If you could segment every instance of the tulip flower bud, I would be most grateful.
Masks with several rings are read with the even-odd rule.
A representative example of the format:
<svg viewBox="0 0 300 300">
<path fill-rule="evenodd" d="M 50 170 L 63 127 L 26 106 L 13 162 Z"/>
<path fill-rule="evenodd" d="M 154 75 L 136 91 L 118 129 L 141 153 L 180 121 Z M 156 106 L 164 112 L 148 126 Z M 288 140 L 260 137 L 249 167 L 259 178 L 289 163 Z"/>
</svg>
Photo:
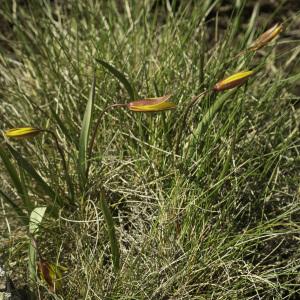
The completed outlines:
<svg viewBox="0 0 300 300">
<path fill-rule="evenodd" d="M 243 71 L 230 76 L 217 83 L 213 88 L 213 90 L 217 92 L 226 90 L 234 88 L 239 86 L 246 82 L 248 78 L 254 74 L 254 72 L 252 71 Z"/>
<path fill-rule="evenodd" d="M 249 50 L 255 51 L 258 50 L 263 47 L 271 41 L 277 36 L 279 35 L 279 34 L 283 29 L 283 28 L 282 24 L 277 24 L 262 34 L 250 45 Z"/>
<path fill-rule="evenodd" d="M 15 128 L 7 130 L 4 133 L 7 138 L 14 138 L 18 139 L 34 137 L 44 130 L 36 128 L 28 127 L 24 127 L 22 128 Z"/>
<path fill-rule="evenodd" d="M 128 103 L 127 108 L 132 111 L 139 112 L 157 112 L 172 109 L 176 107 L 176 104 L 172 103 L 167 100 L 172 96 L 170 95 L 160 97 L 156 98 L 147 98 L 140 100 L 138 100 Z"/>
</svg>

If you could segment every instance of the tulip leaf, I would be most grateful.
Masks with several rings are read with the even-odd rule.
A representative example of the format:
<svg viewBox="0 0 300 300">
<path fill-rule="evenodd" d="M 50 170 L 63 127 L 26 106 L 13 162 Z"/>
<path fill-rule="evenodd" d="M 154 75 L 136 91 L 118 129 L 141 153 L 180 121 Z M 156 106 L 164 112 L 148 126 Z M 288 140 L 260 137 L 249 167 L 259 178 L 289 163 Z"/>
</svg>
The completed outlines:
<svg viewBox="0 0 300 300">
<path fill-rule="evenodd" d="M 95 95 L 95 87 L 96 83 L 95 74 L 94 75 L 89 98 L 86 107 L 82 123 L 81 134 L 80 132 L 79 149 L 79 159 L 78 157 L 80 176 L 83 181 L 84 185 L 86 181 L 87 157 L 87 149 L 88 139 L 90 128 L 92 116 L 92 111 Z"/>
<path fill-rule="evenodd" d="M 96 61 L 102 65 L 105 68 L 112 74 L 122 83 L 124 87 L 127 91 L 129 95 L 131 101 L 135 99 L 135 91 L 134 89 L 123 73 L 122 73 L 113 66 L 110 64 L 100 59 L 96 59 Z"/>
<path fill-rule="evenodd" d="M 37 207 L 31 212 L 29 222 L 29 232 L 33 238 L 31 240 L 30 238 L 29 247 L 29 263 L 28 261 L 29 273 L 30 278 L 34 283 L 36 280 L 36 267 L 37 251 L 34 239 L 35 234 L 38 232 L 40 225 L 42 221 L 47 208 L 47 207 L 43 206 L 41 207 Z"/>
<path fill-rule="evenodd" d="M 40 224 L 41 223 L 47 208 L 46 206 L 40 206 L 42 207 L 37 207 L 32 211 L 30 215 L 29 232 L 33 235 L 37 233 L 39 228 Z"/>
</svg>

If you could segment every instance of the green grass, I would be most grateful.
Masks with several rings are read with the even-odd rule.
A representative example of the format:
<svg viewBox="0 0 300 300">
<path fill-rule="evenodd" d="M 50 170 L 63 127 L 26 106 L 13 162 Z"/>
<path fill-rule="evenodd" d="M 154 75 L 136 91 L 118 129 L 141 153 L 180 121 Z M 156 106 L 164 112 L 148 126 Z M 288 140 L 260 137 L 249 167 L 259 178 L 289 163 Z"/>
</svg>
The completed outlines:
<svg viewBox="0 0 300 300">
<path fill-rule="evenodd" d="M 299 28 L 299 12 L 284 14 L 284 0 L 268 17 L 263 17 L 260 4 L 252 6 L 249 1 L 233 1 L 227 12 L 224 1 L 184 1 L 177 7 L 174 1 L 83 1 L 66 1 L 64 5 L 41 1 L 29 1 L 27 6 L 6 0 L 1 5 L 2 31 L 0 37 L 0 130 L 29 125 L 55 132 L 66 159 L 66 171 L 53 136 L 45 132 L 32 139 L 16 140 L 1 139 L 0 185 L 3 226 L 1 250 L 6 267 L 18 286 L 29 284 L 41 299 L 298 299 L 300 292 L 300 256 L 299 155 L 300 147 L 299 124 L 299 39 L 292 34 Z M 48 207 L 35 239 L 42 259 L 67 267 L 62 281 L 63 287 L 53 293 L 41 279 L 30 283 L 28 271 L 28 246 L 31 242 L 27 224 L 33 207 Z M 100 113 L 111 104 L 129 102 L 134 99 L 160 96 L 170 94 L 178 109 L 159 113 L 136 113 L 122 108 L 108 110 L 102 119 L 90 161 L 87 154 L 91 136 Z M 186 109 L 194 96 L 212 87 L 220 80 L 239 71 L 253 69 L 257 72 L 244 86 L 219 93 L 208 93 L 198 99 L 185 117 Z M 283 21 L 285 29 L 278 39 L 260 50 L 237 57 L 261 33 L 279 20 Z"/>
</svg>

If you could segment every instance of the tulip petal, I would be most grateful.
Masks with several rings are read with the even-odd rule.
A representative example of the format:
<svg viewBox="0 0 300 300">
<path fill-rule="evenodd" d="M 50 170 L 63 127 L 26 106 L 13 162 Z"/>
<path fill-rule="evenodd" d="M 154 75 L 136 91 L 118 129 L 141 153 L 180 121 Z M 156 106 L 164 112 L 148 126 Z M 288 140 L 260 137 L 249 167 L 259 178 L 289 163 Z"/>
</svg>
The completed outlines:
<svg viewBox="0 0 300 300">
<path fill-rule="evenodd" d="M 152 105 L 134 106 L 134 105 L 130 107 L 130 110 L 138 112 L 158 112 L 160 111 L 172 109 L 176 107 L 176 104 L 169 102 L 164 102 L 160 103 Z"/>
</svg>

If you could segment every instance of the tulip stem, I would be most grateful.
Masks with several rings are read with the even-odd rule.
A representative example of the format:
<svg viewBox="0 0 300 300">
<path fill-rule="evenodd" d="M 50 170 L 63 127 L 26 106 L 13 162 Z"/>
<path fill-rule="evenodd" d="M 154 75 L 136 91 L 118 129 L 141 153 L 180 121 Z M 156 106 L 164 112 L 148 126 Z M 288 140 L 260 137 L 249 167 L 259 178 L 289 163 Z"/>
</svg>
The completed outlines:
<svg viewBox="0 0 300 300">
<path fill-rule="evenodd" d="M 70 194 L 71 194 L 71 198 L 74 200 L 74 191 L 71 179 L 69 175 L 66 161 L 63 149 L 62 148 L 59 143 L 57 136 L 54 131 L 48 130 L 42 130 L 44 131 L 50 134 L 51 134 L 54 139 L 56 146 L 57 149 L 61 157 L 64 171 L 66 180 Z"/>
<path fill-rule="evenodd" d="M 100 125 L 102 119 L 105 113 L 109 111 L 110 109 L 122 107 L 127 107 L 127 104 L 122 104 L 118 103 L 116 104 L 112 104 L 104 108 L 98 117 L 91 139 L 89 146 L 88 153 L 88 159 L 86 173 L 86 177 L 88 177 L 89 170 L 90 166 L 90 161 L 92 154 L 92 152 L 96 138 L 98 129 Z"/>
</svg>

